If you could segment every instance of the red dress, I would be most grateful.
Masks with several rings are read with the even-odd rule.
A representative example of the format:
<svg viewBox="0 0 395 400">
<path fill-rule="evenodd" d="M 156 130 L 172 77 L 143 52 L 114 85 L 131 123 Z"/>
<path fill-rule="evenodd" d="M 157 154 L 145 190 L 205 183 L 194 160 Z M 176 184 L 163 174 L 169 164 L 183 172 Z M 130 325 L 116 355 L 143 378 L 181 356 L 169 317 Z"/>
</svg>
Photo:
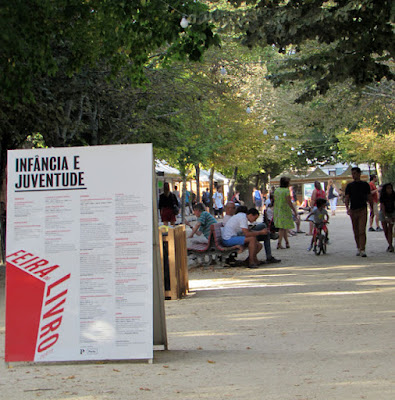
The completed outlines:
<svg viewBox="0 0 395 400">
<path fill-rule="evenodd" d="M 161 218 L 162 222 L 168 222 L 173 223 L 176 221 L 176 217 L 174 209 L 174 207 L 178 202 L 174 194 L 170 192 L 168 196 L 166 196 L 163 192 L 160 196 L 159 201 L 159 206 Z"/>
<path fill-rule="evenodd" d="M 316 206 L 316 201 L 320 198 L 326 199 L 326 194 L 324 190 L 319 190 L 315 189 L 316 193 L 315 200 L 315 204 L 312 206 Z"/>
</svg>

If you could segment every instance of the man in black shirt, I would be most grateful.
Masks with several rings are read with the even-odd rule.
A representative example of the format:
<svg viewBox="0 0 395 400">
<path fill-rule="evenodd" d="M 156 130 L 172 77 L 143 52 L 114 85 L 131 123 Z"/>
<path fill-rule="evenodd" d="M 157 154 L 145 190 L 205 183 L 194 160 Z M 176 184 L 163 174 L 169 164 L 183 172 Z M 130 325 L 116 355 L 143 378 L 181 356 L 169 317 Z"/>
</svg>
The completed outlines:
<svg viewBox="0 0 395 400">
<path fill-rule="evenodd" d="M 366 243 L 367 204 L 367 201 L 369 203 L 371 212 L 373 211 L 373 202 L 370 187 L 368 183 L 360 180 L 361 174 L 361 170 L 357 166 L 351 169 L 353 181 L 347 185 L 345 193 L 345 203 L 348 215 L 350 215 L 356 244 L 358 250 L 356 255 L 359 256 L 366 257 L 365 247 Z"/>
</svg>

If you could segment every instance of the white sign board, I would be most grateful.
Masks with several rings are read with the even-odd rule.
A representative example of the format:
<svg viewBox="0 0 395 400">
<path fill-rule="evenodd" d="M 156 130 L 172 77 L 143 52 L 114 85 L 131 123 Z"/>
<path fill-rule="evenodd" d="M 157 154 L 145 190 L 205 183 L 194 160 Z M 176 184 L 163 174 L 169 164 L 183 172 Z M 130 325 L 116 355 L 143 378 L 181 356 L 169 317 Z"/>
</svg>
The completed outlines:
<svg viewBox="0 0 395 400">
<path fill-rule="evenodd" d="M 147 144 L 8 151 L 8 157 L 6 323 L 6 361 L 55 361 L 119 359 L 153 359 L 153 308 L 152 277 L 153 263 L 152 146 Z"/>
</svg>

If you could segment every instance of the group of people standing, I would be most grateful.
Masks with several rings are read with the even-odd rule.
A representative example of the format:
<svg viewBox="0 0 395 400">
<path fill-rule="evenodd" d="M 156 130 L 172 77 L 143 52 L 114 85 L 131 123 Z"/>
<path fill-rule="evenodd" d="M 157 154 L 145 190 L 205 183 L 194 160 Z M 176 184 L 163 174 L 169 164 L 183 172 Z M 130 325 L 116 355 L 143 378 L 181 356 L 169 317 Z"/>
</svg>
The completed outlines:
<svg viewBox="0 0 395 400">
<path fill-rule="evenodd" d="M 375 184 L 377 177 L 371 174 L 370 183 L 361 180 L 361 170 L 357 166 L 351 169 L 353 181 L 348 184 L 345 191 L 345 202 L 347 213 L 351 219 L 357 250 L 356 256 L 366 257 L 366 227 L 368 218 L 367 203 L 370 207 L 370 226 L 369 231 L 374 230 L 372 229 L 373 220 L 376 214 L 376 221 L 377 227 L 381 230 L 378 220 L 382 223 L 385 236 L 388 243 L 387 252 L 394 252 L 393 239 L 393 228 L 395 221 L 395 195 L 392 183 L 387 183 L 382 186 L 380 194 Z M 380 210 L 378 213 L 378 203 L 380 203 Z"/>
<path fill-rule="evenodd" d="M 159 202 L 158 206 L 163 224 L 168 225 L 169 223 L 174 226 L 181 206 L 181 200 L 177 185 L 172 193 L 170 190 L 170 186 L 168 182 L 165 182 L 163 186 L 163 192 L 159 197 Z M 224 206 L 224 198 L 222 186 L 218 186 L 213 196 L 212 195 L 214 212 L 217 219 L 222 218 Z M 196 196 L 194 193 L 187 190 L 185 193 L 185 210 L 187 211 L 187 215 L 192 214 L 194 206 L 196 203 Z M 202 202 L 205 207 L 208 208 L 210 204 L 210 193 L 208 188 L 202 194 Z"/>
<path fill-rule="evenodd" d="M 329 203 L 332 216 L 336 215 L 337 203 L 339 196 L 343 199 L 347 212 L 351 219 L 358 256 L 366 257 L 366 226 L 368 218 L 367 203 L 370 207 L 370 226 L 369 231 L 378 231 L 383 230 L 388 244 L 387 252 L 394 252 L 393 239 L 393 228 L 395 221 L 395 195 L 392 183 L 383 184 L 380 192 L 376 185 L 377 179 L 376 175 L 371 175 L 369 183 L 360 180 L 361 171 L 357 166 L 351 170 L 353 181 L 347 185 L 344 193 L 334 184 L 333 180 L 329 180 L 326 191 L 322 189 L 320 182 L 316 181 L 311 195 L 309 221 L 309 231 L 306 235 L 313 235 L 316 210 L 320 209 L 320 215 L 327 214 L 322 212 Z M 257 260 L 256 256 L 262 247 L 258 243 L 256 237 L 269 234 L 267 227 L 261 228 L 262 232 L 252 231 L 248 228 L 248 224 L 254 223 L 262 211 L 265 203 L 267 211 L 271 210 L 274 224 L 278 230 L 278 238 L 277 249 L 290 249 L 289 232 L 292 232 L 296 225 L 296 233 L 305 233 L 300 230 L 300 219 L 296 205 L 296 200 L 288 177 L 281 177 L 280 186 L 268 194 L 267 199 L 263 197 L 262 192 L 255 187 L 252 193 L 252 199 L 255 207 L 249 210 L 241 204 L 237 193 L 228 204 L 235 209 L 237 205 L 240 214 L 244 214 L 236 218 L 230 226 L 237 224 L 240 234 L 235 235 L 229 229 L 224 230 L 224 242 L 225 246 L 239 245 L 248 247 L 250 251 L 250 265 L 257 265 Z M 206 211 L 210 203 L 209 192 L 207 188 L 202 197 L 203 203 L 194 204 L 193 211 L 198 218 L 199 223 L 193 228 L 192 236 L 199 231 L 209 234 L 208 226 L 223 217 L 224 205 L 224 198 L 222 187 L 218 187 L 212 197 L 214 212 L 214 217 Z M 169 183 L 164 183 L 164 191 L 159 200 L 159 205 L 162 221 L 166 224 L 170 223 L 174 225 L 180 206 L 179 199 L 175 194 L 170 192 Z M 230 216 L 226 207 L 225 219 Z M 372 225 L 376 219 L 376 230 Z"/>
<path fill-rule="evenodd" d="M 370 226 L 369 231 L 377 231 L 384 230 L 385 237 L 388 243 L 387 252 L 394 252 L 393 237 L 393 229 L 395 221 L 395 195 L 392 183 L 387 183 L 382 186 L 381 191 L 376 187 L 377 175 L 371 175 L 369 183 L 361 180 L 361 170 L 357 166 L 351 169 L 353 181 L 346 186 L 344 198 L 347 213 L 350 217 L 357 249 L 357 256 L 366 257 L 366 227 L 368 218 L 367 203 L 370 207 Z M 290 178 L 282 177 L 280 181 L 280 187 L 274 191 L 274 222 L 279 231 L 279 239 L 277 248 L 282 249 L 282 241 L 285 240 L 285 248 L 289 248 L 288 231 L 293 228 L 297 212 L 288 189 L 290 182 Z M 313 235 L 314 223 L 319 215 L 321 219 L 330 220 L 325 209 L 328 199 L 332 215 L 336 215 L 337 198 L 343 195 L 341 191 L 337 189 L 332 180 L 329 180 L 327 190 L 322 189 L 320 182 L 315 182 L 310 204 L 310 213 L 307 219 L 310 224 L 309 235 Z M 377 229 L 372 228 L 374 219 L 376 219 Z M 380 221 L 384 229 L 380 228 Z"/>
</svg>

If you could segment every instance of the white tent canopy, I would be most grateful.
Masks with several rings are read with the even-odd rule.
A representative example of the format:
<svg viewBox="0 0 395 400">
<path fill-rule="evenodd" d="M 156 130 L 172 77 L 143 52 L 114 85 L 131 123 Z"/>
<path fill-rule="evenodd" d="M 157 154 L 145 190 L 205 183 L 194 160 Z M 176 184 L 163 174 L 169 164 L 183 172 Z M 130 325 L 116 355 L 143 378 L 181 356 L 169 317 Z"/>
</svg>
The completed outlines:
<svg viewBox="0 0 395 400">
<path fill-rule="evenodd" d="M 155 160 L 155 172 L 163 172 L 166 177 L 180 178 L 180 173 L 178 169 L 170 166 L 165 160 Z M 225 176 L 218 172 L 214 172 L 214 181 L 222 184 L 227 185 L 229 181 Z M 201 182 L 209 182 L 210 172 L 201 168 L 199 177 Z"/>
<path fill-rule="evenodd" d="M 218 172 L 214 172 L 214 181 L 220 183 L 224 184 L 228 184 L 229 180 L 229 179 L 225 177 L 225 176 Z M 199 178 L 201 182 L 209 182 L 210 172 L 205 170 L 201 169 Z"/>
<path fill-rule="evenodd" d="M 175 168 L 170 166 L 166 161 L 162 160 L 155 160 L 155 172 L 163 172 L 165 176 L 178 178 L 180 175 L 179 170 Z"/>
</svg>

